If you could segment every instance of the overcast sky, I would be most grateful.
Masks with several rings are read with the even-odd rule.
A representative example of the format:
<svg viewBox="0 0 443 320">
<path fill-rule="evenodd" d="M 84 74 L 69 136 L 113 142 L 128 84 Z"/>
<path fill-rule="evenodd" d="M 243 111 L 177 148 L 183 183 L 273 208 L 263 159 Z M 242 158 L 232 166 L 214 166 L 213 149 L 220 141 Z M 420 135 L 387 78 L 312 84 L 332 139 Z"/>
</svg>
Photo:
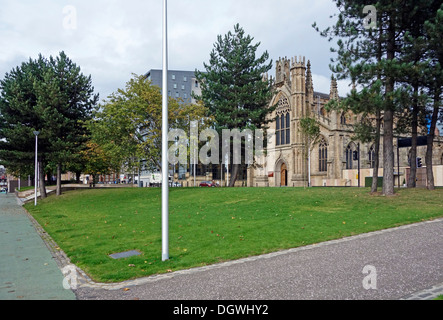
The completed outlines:
<svg viewBox="0 0 443 320">
<path fill-rule="evenodd" d="M 0 0 L 0 79 L 13 68 L 30 58 L 36 59 L 39 53 L 46 57 L 55 56 L 62 50 L 80 67 L 85 75 L 91 75 L 95 89 L 102 100 L 119 88 L 123 88 L 133 73 L 143 74 L 152 69 L 162 69 L 162 0 Z M 311 26 L 314 21 L 322 28 L 329 26 L 335 21 L 328 17 L 338 11 L 331 0 L 225 0 L 221 1 L 195 0 L 168 0 L 169 42 L 169 68 L 176 70 L 203 70 L 203 62 L 208 62 L 210 52 L 219 34 L 224 35 L 238 23 L 261 44 L 259 51 L 267 50 L 274 62 L 280 57 L 304 56 L 311 60 L 315 91 L 329 93 L 331 72 L 329 68 L 331 43 L 321 37 Z M 347 82 L 339 84 L 339 94 L 344 96 L 349 89 Z"/>
</svg>

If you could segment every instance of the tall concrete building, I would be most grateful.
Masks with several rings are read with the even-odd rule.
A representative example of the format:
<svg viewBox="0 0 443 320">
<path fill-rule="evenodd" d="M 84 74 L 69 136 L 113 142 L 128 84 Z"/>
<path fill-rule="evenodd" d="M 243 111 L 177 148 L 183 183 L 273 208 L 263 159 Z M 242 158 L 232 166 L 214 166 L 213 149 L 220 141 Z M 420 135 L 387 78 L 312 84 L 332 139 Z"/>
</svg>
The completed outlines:
<svg viewBox="0 0 443 320">
<path fill-rule="evenodd" d="M 197 102 L 192 98 L 192 93 L 199 95 L 201 92 L 200 86 L 195 77 L 194 71 L 188 71 L 168 70 L 168 96 L 175 98 L 180 99 L 185 103 L 193 103 Z M 158 87 L 162 88 L 162 70 L 152 69 L 146 75 L 147 79 L 151 81 L 153 85 L 160 86 Z"/>
</svg>

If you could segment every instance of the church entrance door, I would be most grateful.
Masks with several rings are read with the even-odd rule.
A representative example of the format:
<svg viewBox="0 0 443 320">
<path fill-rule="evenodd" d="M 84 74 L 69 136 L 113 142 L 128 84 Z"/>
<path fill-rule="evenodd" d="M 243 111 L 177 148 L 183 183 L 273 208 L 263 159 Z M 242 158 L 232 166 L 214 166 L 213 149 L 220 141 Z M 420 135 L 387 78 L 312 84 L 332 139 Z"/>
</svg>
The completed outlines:
<svg viewBox="0 0 443 320">
<path fill-rule="evenodd" d="M 281 166 L 281 184 L 279 185 L 283 186 L 287 186 L 287 168 L 285 163 L 284 162 Z"/>
</svg>

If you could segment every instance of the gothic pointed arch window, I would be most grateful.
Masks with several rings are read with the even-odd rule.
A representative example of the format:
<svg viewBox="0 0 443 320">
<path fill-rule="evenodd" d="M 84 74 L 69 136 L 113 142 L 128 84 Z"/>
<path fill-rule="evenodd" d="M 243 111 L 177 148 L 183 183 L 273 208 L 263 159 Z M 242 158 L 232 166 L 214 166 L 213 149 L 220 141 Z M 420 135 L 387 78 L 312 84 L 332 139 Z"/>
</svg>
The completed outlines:
<svg viewBox="0 0 443 320">
<path fill-rule="evenodd" d="M 368 158 L 370 166 L 370 168 L 375 168 L 375 150 L 374 146 L 371 146 L 368 153 Z"/>
<path fill-rule="evenodd" d="M 282 96 L 279 100 L 278 105 L 276 112 L 277 112 L 276 121 L 276 146 L 291 144 L 290 133 L 290 121 L 291 123 L 289 102 L 287 98 Z"/>
<path fill-rule="evenodd" d="M 323 137 L 320 141 L 319 146 L 319 157 L 318 155 L 319 163 L 319 172 L 327 172 L 327 168 L 328 146 L 326 141 Z"/>
<path fill-rule="evenodd" d="M 346 169 L 353 169 L 353 152 L 355 149 L 352 143 L 351 143 L 347 146 L 346 151 Z"/>
<path fill-rule="evenodd" d="M 340 119 L 340 123 L 343 125 L 347 124 L 345 113 L 343 113 L 345 112 L 341 113 Z"/>
<path fill-rule="evenodd" d="M 291 113 L 288 112 L 284 113 L 280 114 L 282 115 L 277 115 L 276 120 L 276 144 L 277 146 L 290 144 L 290 114 Z"/>
</svg>

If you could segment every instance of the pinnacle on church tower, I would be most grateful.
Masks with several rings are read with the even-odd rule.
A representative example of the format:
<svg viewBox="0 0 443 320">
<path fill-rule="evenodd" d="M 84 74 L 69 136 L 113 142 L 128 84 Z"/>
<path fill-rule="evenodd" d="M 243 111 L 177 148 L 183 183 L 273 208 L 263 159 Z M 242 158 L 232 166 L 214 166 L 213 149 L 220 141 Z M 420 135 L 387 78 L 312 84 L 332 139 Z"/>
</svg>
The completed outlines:
<svg viewBox="0 0 443 320">
<path fill-rule="evenodd" d="M 306 86 L 305 84 L 306 90 L 306 96 L 310 105 L 314 102 L 314 93 L 313 80 L 311 70 L 311 64 L 309 59 L 307 63 L 306 80 Z"/>
<path fill-rule="evenodd" d="M 332 74 L 331 79 L 330 95 L 330 99 L 339 100 L 338 89 L 337 85 L 337 81 Z"/>
<path fill-rule="evenodd" d="M 285 57 L 286 58 L 279 58 L 279 59 L 276 63 L 276 77 L 275 81 L 277 85 L 280 85 L 286 83 L 290 83 L 290 60 Z"/>
<path fill-rule="evenodd" d="M 313 92 L 313 82 L 311 70 L 311 64 L 309 59 L 307 63 L 307 68 L 306 83 L 307 93 Z"/>
</svg>

